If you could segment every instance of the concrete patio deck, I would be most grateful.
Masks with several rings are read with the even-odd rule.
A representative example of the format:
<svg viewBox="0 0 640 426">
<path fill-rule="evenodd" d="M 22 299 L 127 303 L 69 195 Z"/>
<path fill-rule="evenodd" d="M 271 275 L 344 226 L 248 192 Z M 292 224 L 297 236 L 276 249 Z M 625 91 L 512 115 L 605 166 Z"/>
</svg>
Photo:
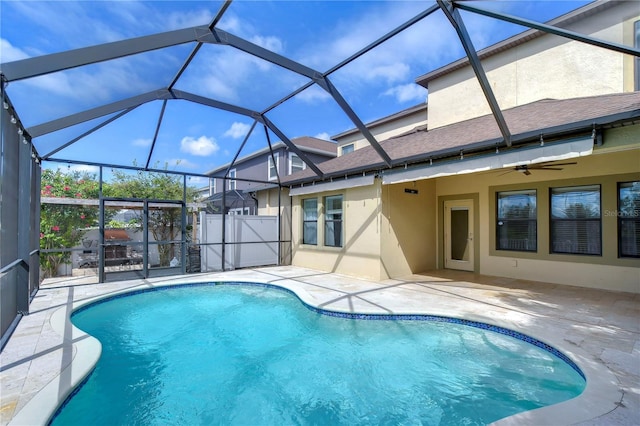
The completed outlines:
<svg viewBox="0 0 640 426">
<path fill-rule="evenodd" d="M 494 324 L 524 333 L 552 345 L 573 359 L 587 375 L 587 387 L 582 395 L 569 401 L 503 419 L 500 424 L 527 424 L 640 425 L 640 294 L 612 292 L 487 276 L 444 270 L 378 282 L 374 282 L 302 268 L 288 266 L 248 269 L 210 274 L 203 274 L 88 285 L 85 278 L 72 278 L 43 284 L 33 300 L 30 314 L 22 319 L 0 356 L 0 424 L 23 425 L 45 424 L 58 404 L 91 369 L 99 354 L 99 345 L 91 338 L 71 326 L 68 317 L 73 308 L 98 298 L 136 289 L 196 282 L 234 281 L 269 283 L 293 290 L 305 303 L 324 309 L 351 312 L 395 314 L 430 314 L 461 318 Z"/>
</svg>

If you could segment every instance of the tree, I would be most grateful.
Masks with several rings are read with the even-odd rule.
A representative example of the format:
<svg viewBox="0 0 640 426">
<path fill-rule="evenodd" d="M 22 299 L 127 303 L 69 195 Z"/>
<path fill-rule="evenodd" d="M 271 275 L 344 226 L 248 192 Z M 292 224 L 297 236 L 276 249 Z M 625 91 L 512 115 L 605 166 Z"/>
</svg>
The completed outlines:
<svg viewBox="0 0 640 426">
<path fill-rule="evenodd" d="M 79 244 L 86 228 L 97 225 L 98 208 L 83 204 L 73 204 L 76 199 L 98 199 L 98 183 L 95 175 L 84 172 L 74 171 L 69 173 L 59 170 L 43 169 L 41 183 L 41 196 L 65 199 L 59 204 L 43 203 L 41 207 L 40 236 L 40 249 L 66 249 L 71 248 Z M 41 253 L 41 264 L 45 277 L 56 276 L 59 265 L 69 262 L 72 252 L 59 252 Z"/>
<path fill-rule="evenodd" d="M 600 217 L 600 213 L 597 207 L 590 204 L 578 203 L 570 204 L 563 210 L 565 217 L 569 219 L 581 219 L 598 218 Z"/>
<path fill-rule="evenodd" d="M 121 198 L 131 198 L 163 200 L 183 200 L 183 177 L 166 173 L 138 171 L 133 175 L 120 170 L 113 170 L 113 180 L 103 188 L 104 195 L 108 197 Z M 174 241 L 179 239 L 181 231 L 182 212 L 180 207 L 161 207 L 149 210 L 148 225 L 149 229 L 156 241 Z M 175 250 L 175 245 L 170 243 L 159 243 L 158 248 L 161 266 L 169 266 L 172 257 L 181 257 Z M 187 200 L 192 200 L 196 192 L 191 188 L 187 188 Z M 142 223 L 142 211 L 133 211 L 137 216 L 137 223 L 140 227 Z"/>
</svg>

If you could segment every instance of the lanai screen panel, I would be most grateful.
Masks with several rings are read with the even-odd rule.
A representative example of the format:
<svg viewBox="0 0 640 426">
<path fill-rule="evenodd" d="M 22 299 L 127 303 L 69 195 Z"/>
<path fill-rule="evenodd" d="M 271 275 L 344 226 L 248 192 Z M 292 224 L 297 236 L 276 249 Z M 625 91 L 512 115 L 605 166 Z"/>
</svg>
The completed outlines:
<svg viewBox="0 0 640 426">
<path fill-rule="evenodd" d="M 235 112 L 265 124 L 263 117 L 271 112 L 269 126 L 279 140 L 299 136 L 336 134 L 367 122 L 422 102 L 426 99 L 426 91 L 414 83 L 415 77 L 464 56 L 464 51 L 443 10 L 451 8 L 451 4 L 443 2 L 151 2 L 91 4 L 83 2 L 2 2 L 3 63 L 107 43 L 123 43 L 136 50 L 131 38 L 142 37 L 139 46 L 148 46 L 150 36 L 163 47 L 97 63 L 86 57 L 88 65 L 9 83 L 7 91 L 23 114 L 23 124 L 28 128 L 84 110 L 133 99 L 143 93 L 159 92 L 153 102 L 171 104 L 183 96 L 173 90 L 188 92 L 188 102 L 197 102 L 194 97 L 205 98 L 207 106 Z M 482 48 L 525 29 L 521 25 L 508 24 L 457 8 L 453 7 L 461 17 L 474 49 Z M 485 2 L 479 6 L 543 22 L 588 2 L 556 2 L 552 3 L 533 2 Z M 138 121 L 149 120 L 156 129 L 151 137 L 136 137 L 138 141 L 158 138 L 164 134 L 174 133 L 174 150 L 179 151 L 183 138 L 194 138 L 186 109 L 167 106 L 165 115 L 150 112 Z M 236 153 L 219 150 L 215 156 L 193 162 L 184 172 L 202 173 L 229 162 Z M 346 123 L 334 114 L 323 114 L 328 102 L 338 105 L 349 119 Z M 296 115 L 319 118 L 306 127 L 296 122 Z M 222 140 L 227 129 L 205 136 L 210 139 Z M 157 155 L 152 142 L 145 165 Z M 125 108 L 104 114 L 105 121 Z M 278 112 L 279 108 L 295 110 L 297 114 Z M 291 133 L 280 133 L 279 128 L 292 129 Z M 376 149 L 388 166 L 383 150 Z M 34 102 L 35 98 L 52 100 L 48 102 Z M 66 155 L 75 156 L 74 150 L 66 150 Z M 306 95 L 306 102 L 294 104 Z M 87 151 L 89 144 L 76 151 Z M 132 164 L 129 157 L 122 165 Z"/>
</svg>

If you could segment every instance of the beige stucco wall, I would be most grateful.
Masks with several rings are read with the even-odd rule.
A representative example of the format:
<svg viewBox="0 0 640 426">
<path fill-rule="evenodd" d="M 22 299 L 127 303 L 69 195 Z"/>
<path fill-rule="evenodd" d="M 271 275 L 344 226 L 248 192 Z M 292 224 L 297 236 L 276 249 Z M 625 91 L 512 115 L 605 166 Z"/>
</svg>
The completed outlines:
<svg viewBox="0 0 640 426">
<path fill-rule="evenodd" d="M 381 265 L 383 269 L 381 274 L 390 277 L 400 277 L 436 268 L 436 247 L 435 242 L 437 229 L 436 224 L 436 210 L 434 202 L 436 191 L 435 180 L 423 180 L 404 184 L 382 186 Z M 417 190 L 417 194 L 407 193 L 404 189 Z"/>
<path fill-rule="evenodd" d="M 437 196 L 440 198 L 472 193 L 477 194 L 479 202 L 478 215 L 479 228 L 476 232 L 479 247 L 478 272 L 484 274 L 587 287 L 640 293 L 640 259 L 619 259 L 617 255 L 617 217 L 611 213 L 617 210 L 617 182 L 640 180 L 640 147 L 637 128 L 623 128 L 605 131 L 605 145 L 600 154 L 597 150 L 593 155 L 575 160 L 578 164 L 566 166 L 562 171 L 534 171 L 528 176 L 515 172 L 500 176 L 502 172 L 491 172 L 437 179 Z M 549 254 L 549 187 L 601 184 L 603 256 L 588 256 Z M 537 189 L 538 195 L 538 253 L 495 251 L 495 191 Z M 439 235 L 438 242 L 438 265 L 442 268 L 442 250 Z M 628 143 L 633 137 L 636 141 L 634 150 Z"/>
<path fill-rule="evenodd" d="M 380 142 L 403 133 L 410 131 L 418 126 L 427 124 L 427 113 L 425 104 L 425 108 L 420 110 L 399 118 L 395 120 L 370 127 L 369 130 L 379 143 Z M 341 147 L 353 143 L 356 150 L 370 145 L 360 132 L 356 132 L 336 139 L 338 146 L 338 156 L 342 155 Z"/>
<path fill-rule="evenodd" d="M 379 178 L 371 186 L 293 197 L 292 221 L 293 265 L 372 279 L 396 278 L 443 267 L 442 206 L 444 200 L 471 199 L 475 202 L 475 264 L 477 273 L 562 284 L 640 293 L 640 259 L 617 258 L 617 217 L 614 213 L 617 209 L 617 183 L 640 180 L 640 125 L 604 130 L 604 146 L 595 149 L 592 155 L 573 160 L 578 164 L 564 166 L 562 171 L 534 170 L 528 176 L 514 171 L 504 170 L 423 180 L 393 185 L 382 185 Z M 592 184 L 601 184 L 603 252 L 601 256 L 549 254 L 549 188 Z M 495 251 L 495 192 L 536 188 L 538 196 L 538 252 Z M 323 214 L 318 215 L 318 246 L 301 245 L 302 216 L 301 199 L 317 198 L 321 213 L 324 196 L 344 194 L 344 248 L 323 247 Z M 406 193 L 404 189 L 417 190 L 417 194 Z"/>
<path fill-rule="evenodd" d="M 383 186 L 378 178 L 372 186 L 294 197 L 293 217 L 294 265 L 372 279 L 385 279 L 391 277 L 400 277 L 435 268 L 436 250 L 434 243 L 436 231 L 436 213 L 433 203 L 435 195 L 435 181 L 425 181 L 405 185 Z M 324 229 L 323 231 L 324 215 L 320 213 L 318 224 L 318 245 L 314 246 L 301 244 L 302 222 L 301 200 L 309 198 L 318 198 L 319 212 L 323 211 L 323 200 L 325 196 L 343 194 L 344 222 L 344 248 L 323 247 Z M 417 190 L 418 194 L 407 194 L 405 188 Z"/>
<path fill-rule="evenodd" d="M 380 208 L 379 185 L 371 185 L 364 187 L 353 188 L 337 191 L 293 197 L 292 221 L 293 225 L 293 265 L 373 279 L 380 279 Z M 343 247 L 324 247 L 324 196 L 343 194 Z M 302 245 L 302 220 L 301 199 L 317 198 L 319 211 L 318 228 L 318 245 Z"/>
<path fill-rule="evenodd" d="M 499 106 L 505 109 L 547 98 L 561 99 L 633 91 L 633 57 L 554 35 L 545 35 L 485 59 L 482 64 Z M 470 66 L 429 81 L 429 129 L 492 113 Z M 596 38 L 633 47 L 633 22 L 640 19 L 637 1 L 624 2 L 601 13 L 571 25 L 567 29 Z"/>
</svg>

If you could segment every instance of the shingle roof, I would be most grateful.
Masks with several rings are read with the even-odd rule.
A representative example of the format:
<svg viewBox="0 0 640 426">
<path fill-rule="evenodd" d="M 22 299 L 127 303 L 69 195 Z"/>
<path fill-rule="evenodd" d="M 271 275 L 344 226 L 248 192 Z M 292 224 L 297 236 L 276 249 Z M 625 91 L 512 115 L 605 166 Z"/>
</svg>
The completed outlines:
<svg viewBox="0 0 640 426">
<path fill-rule="evenodd" d="M 514 145 L 536 139 L 542 135 L 548 138 L 587 130 L 594 126 L 600 126 L 632 118 L 640 118 L 640 92 L 615 94 L 560 100 L 546 99 L 505 110 L 503 114 L 511 133 Z M 380 143 L 392 160 L 394 166 L 426 161 L 430 158 L 435 159 L 449 157 L 461 151 L 470 152 L 505 144 L 493 115 L 486 115 L 426 131 L 418 131 L 386 140 Z M 369 146 L 318 165 L 325 175 L 325 179 L 387 168 L 374 149 Z M 320 180 L 309 168 L 282 179 L 282 183 L 289 185 Z"/>
<path fill-rule="evenodd" d="M 330 154 L 337 154 L 337 144 L 334 142 L 307 136 L 303 136 L 301 137 L 294 138 L 290 140 L 296 145 L 301 148 L 305 147 L 313 149 L 320 151 L 324 151 Z"/>
<path fill-rule="evenodd" d="M 425 120 L 426 118 L 427 105 L 426 101 L 421 103 L 413 106 L 398 112 L 370 122 L 366 123 L 365 126 L 370 130 L 376 127 L 384 124 L 415 113 L 417 112 L 424 111 L 425 113 Z M 354 127 L 335 135 L 331 136 L 331 139 L 336 140 L 349 135 L 358 133 L 361 131 L 356 127 Z"/>
<path fill-rule="evenodd" d="M 304 152 L 314 153 L 324 155 L 328 157 L 335 157 L 337 154 L 337 143 L 307 136 L 292 138 L 291 142 Z M 235 163 L 236 165 L 253 158 L 270 152 L 269 147 L 266 147 L 259 150 L 255 151 L 237 159 Z M 207 172 L 206 174 L 211 175 L 227 169 L 230 163 L 226 163 Z M 284 142 L 278 141 L 271 146 L 275 150 L 288 146 Z"/>
</svg>

